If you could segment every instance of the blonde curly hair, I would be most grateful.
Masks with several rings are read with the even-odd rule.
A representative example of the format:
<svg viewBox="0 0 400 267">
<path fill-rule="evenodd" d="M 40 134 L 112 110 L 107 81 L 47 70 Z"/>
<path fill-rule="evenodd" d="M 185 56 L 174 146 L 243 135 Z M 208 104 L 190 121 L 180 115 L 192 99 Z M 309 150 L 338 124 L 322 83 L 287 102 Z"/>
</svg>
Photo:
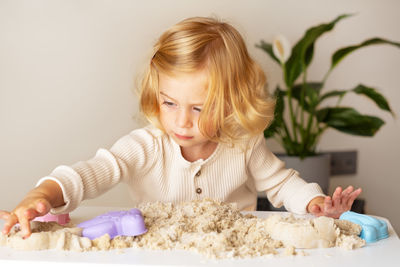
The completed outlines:
<svg viewBox="0 0 400 267">
<path fill-rule="evenodd" d="M 213 141 L 233 144 L 238 141 L 250 138 L 263 132 L 271 122 L 273 118 L 275 102 L 268 94 L 265 89 L 266 77 L 260 66 L 249 56 L 245 43 L 239 32 L 229 24 L 213 18 L 193 17 L 184 20 L 173 26 L 161 35 L 154 47 L 153 55 L 142 79 L 140 89 L 140 108 L 148 120 L 163 131 L 159 118 L 160 107 L 159 100 L 158 73 L 164 73 L 168 75 L 176 75 L 198 71 L 205 68 L 209 75 L 207 96 L 199 118 L 199 129 L 203 135 Z"/>
</svg>

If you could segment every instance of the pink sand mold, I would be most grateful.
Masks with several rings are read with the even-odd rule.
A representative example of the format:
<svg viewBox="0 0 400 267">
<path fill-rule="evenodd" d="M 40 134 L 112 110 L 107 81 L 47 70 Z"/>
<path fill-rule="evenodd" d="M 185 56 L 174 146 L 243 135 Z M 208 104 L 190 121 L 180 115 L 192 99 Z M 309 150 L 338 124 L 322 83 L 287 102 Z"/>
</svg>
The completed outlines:
<svg viewBox="0 0 400 267">
<path fill-rule="evenodd" d="M 36 217 L 34 220 L 34 221 L 47 222 L 56 222 L 61 225 L 64 225 L 71 221 L 68 213 L 66 214 L 62 214 L 54 215 L 50 213 L 49 213 L 45 215 L 40 217 Z"/>
<path fill-rule="evenodd" d="M 112 240 L 116 236 L 137 236 L 143 234 L 147 232 L 142 214 L 139 209 L 132 209 L 128 211 L 114 211 L 103 214 L 92 219 L 78 224 L 78 227 L 83 228 L 82 236 L 86 237 L 92 240 L 99 237 L 103 236 L 104 234 L 108 234 Z"/>
</svg>

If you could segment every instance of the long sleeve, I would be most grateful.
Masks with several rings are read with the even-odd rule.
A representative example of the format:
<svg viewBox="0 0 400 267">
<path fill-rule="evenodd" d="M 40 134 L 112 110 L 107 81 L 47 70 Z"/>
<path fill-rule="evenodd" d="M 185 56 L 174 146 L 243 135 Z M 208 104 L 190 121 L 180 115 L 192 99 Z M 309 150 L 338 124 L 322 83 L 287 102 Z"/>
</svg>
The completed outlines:
<svg viewBox="0 0 400 267">
<path fill-rule="evenodd" d="M 253 177 L 257 191 L 265 191 L 268 198 L 274 207 L 279 207 L 284 205 L 286 209 L 295 213 L 302 214 L 307 213 L 306 208 L 311 199 L 318 196 L 325 196 L 317 183 L 308 183 L 299 177 L 298 172 L 292 169 L 286 169 L 285 164 L 274 155 L 267 147 L 265 138 L 261 135 L 255 140 L 253 149 L 250 149 L 250 153 L 248 163 L 250 175 Z"/>
<path fill-rule="evenodd" d="M 144 133 L 145 129 L 141 129 L 131 132 L 130 134 L 123 137 L 114 144 L 110 150 L 103 149 L 99 149 L 94 157 L 87 161 L 81 161 L 71 166 L 59 166 L 48 176 L 41 179 L 37 185 L 48 179 L 57 182 L 62 189 L 65 205 L 56 209 L 52 209 L 52 213 L 68 212 L 74 210 L 83 200 L 94 198 L 107 191 L 120 182 L 140 176 L 149 169 L 154 162 L 158 148 L 155 144 L 155 139 L 150 134 Z"/>
</svg>

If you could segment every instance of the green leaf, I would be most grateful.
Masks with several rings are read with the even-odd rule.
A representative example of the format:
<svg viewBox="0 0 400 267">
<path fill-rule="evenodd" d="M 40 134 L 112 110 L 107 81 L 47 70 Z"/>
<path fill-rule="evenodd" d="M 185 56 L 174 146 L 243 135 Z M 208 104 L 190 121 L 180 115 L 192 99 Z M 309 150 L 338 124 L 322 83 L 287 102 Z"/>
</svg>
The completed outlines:
<svg viewBox="0 0 400 267">
<path fill-rule="evenodd" d="M 264 137 L 267 139 L 273 137 L 277 132 L 279 127 L 277 122 L 276 121 L 275 117 L 274 119 L 270 125 L 264 130 Z"/>
<path fill-rule="evenodd" d="M 371 38 L 357 45 L 350 46 L 342 48 L 336 51 L 332 56 L 331 61 L 331 65 L 330 70 L 331 70 L 342 60 L 349 54 L 358 49 L 364 47 L 372 45 L 381 44 L 388 44 L 399 47 L 400 49 L 400 43 L 387 40 L 379 38 Z"/>
<path fill-rule="evenodd" d="M 261 40 L 260 44 L 256 44 L 256 47 L 261 49 L 265 52 L 274 60 L 280 65 L 281 65 L 281 63 L 277 57 L 276 58 L 273 52 L 272 45 L 271 43 L 266 43 L 265 41 Z"/>
<path fill-rule="evenodd" d="M 286 153 L 289 155 L 296 155 L 295 150 L 296 152 L 296 149 L 294 143 L 286 136 L 282 136 L 282 140 L 283 142 L 282 144 L 284 148 Z"/>
<path fill-rule="evenodd" d="M 312 108 L 315 108 L 317 105 L 319 101 L 319 97 L 320 91 L 323 85 L 322 83 L 318 82 L 319 83 L 315 82 L 311 83 L 307 83 L 306 86 L 307 90 L 306 91 L 306 95 L 309 101 Z"/>
<path fill-rule="evenodd" d="M 273 136 L 283 125 L 284 121 L 283 117 L 284 109 L 284 98 L 285 92 L 281 90 L 278 85 L 274 93 L 274 96 L 276 101 L 274 114 L 274 118 L 271 124 L 264 132 L 264 134 L 265 138 L 269 138 Z"/>
<path fill-rule="evenodd" d="M 336 108 L 324 108 L 317 111 L 317 118 L 319 122 L 324 123 L 330 127 L 334 128 L 342 132 L 354 135 L 365 136 L 374 136 L 375 134 L 380 128 L 384 123 L 384 121 L 377 117 L 365 115 L 363 115 L 356 111 L 355 109 L 346 107 L 340 107 Z"/>
<path fill-rule="evenodd" d="M 304 93 L 305 97 L 303 105 L 303 109 L 309 112 L 312 112 L 312 108 L 316 106 L 318 103 L 318 96 L 320 93 L 323 84 L 320 82 L 309 82 L 304 84 L 305 87 L 303 89 L 303 84 L 297 84 L 293 86 L 292 91 L 292 96 L 298 101 L 300 106 L 301 100 L 301 95 L 303 91 L 305 89 Z"/>
<path fill-rule="evenodd" d="M 285 82 L 288 88 L 291 88 L 296 79 L 303 73 L 306 67 L 311 63 L 313 55 L 315 41 L 324 33 L 328 31 L 332 30 L 336 23 L 342 19 L 350 16 L 352 16 L 348 14 L 343 15 L 339 16 L 331 22 L 326 24 L 322 24 L 311 28 L 307 30 L 305 34 L 297 43 L 293 48 L 291 56 L 286 63 L 285 68 Z"/>
<path fill-rule="evenodd" d="M 313 57 L 314 47 L 314 43 L 308 48 L 307 49 L 305 55 L 305 62 L 306 66 L 310 66 L 309 65 L 311 62 Z"/>
<path fill-rule="evenodd" d="M 335 97 L 342 97 L 347 93 L 349 92 L 345 90 L 334 90 L 329 92 L 328 92 L 324 94 L 320 97 L 319 103 L 320 103 L 324 100 L 328 98 Z"/>
<path fill-rule="evenodd" d="M 358 94 L 361 94 L 366 96 L 376 103 L 379 108 L 386 111 L 391 112 L 393 115 L 393 112 L 389 105 L 388 101 L 386 99 L 382 94 L 378 93 L 376 89 L 369 87 L 364 86 L 364 85 L 361 84 L 351 90 Z"/>
</svg>

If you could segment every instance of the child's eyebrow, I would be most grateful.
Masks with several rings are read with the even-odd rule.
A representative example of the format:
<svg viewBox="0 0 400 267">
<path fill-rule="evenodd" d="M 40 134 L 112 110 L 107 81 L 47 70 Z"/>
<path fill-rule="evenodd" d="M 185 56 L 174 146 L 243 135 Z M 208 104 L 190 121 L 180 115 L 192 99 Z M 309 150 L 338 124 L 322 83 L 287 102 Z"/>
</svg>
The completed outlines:
<svg viewBox="0 0 400 267">
<path fill-rule="evenodd" d="M 174 101 L 177 101 L 175 99 L 169 96 L 161 91 L 160 90 L 160 94 Z"/>
<path fill-rule="evenodd" d="M 178 101 L 164 93 L 165 92 L 160 91 L 160 94 L 172 100 L 173 101 L 178 103 Z M 190 105 L 197 106 L 201 106 L 205 104 L 203 103 L 194 103 L 196 104 L 192 104 Z"/>
</svg>

